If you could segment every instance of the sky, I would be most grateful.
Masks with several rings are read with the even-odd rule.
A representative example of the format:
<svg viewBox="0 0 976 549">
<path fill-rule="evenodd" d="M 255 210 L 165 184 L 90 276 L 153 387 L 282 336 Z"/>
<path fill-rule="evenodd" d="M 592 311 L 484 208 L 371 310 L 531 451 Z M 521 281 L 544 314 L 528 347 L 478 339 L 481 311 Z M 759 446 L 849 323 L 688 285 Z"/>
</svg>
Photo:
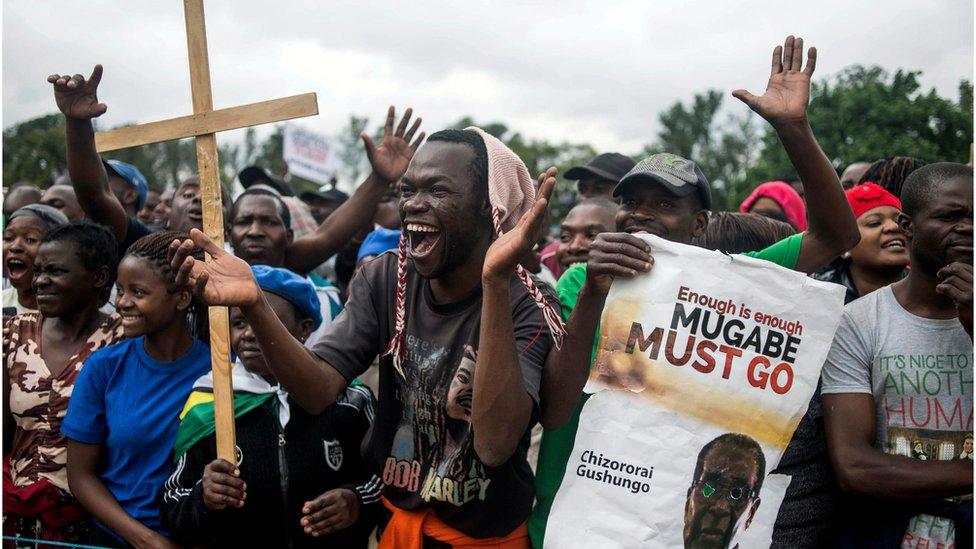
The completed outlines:
<svg viewBox="0 0 976 549">
<path fill-rule="evenodd" d="M 599 150 L 634 154 L 655 137 L 658 112 L 705 89 L 764 91 L 771 50 L 788 34 L 796 34 L 819 50 L 816 78 L 826 78 L 855 63 L 922 70 L 923 85 L 955 100 L 960 79 L 973 79 L 973 1 L 967 0 L 920 2 L 916 0 L 724 1 L 523 2 L 339 1 L 312 3 L 293 0 L 211 0 L 206 6 L 211 76 L 215 109 L 314 91 L 318 94 L 319 116 L 300 121 L 306 128 L 329 134 L 340 132 L 352 114 L 369 116 L 372 124 L 381 121 L 388 105 L 413 106 L 429 134 L 469 115 L 479 122 L 501 121 L 530 138 L 591 143 Z M 89 73 L 96 62 L 106 67 L 98 98 L 109 106 L 101 127 L 153 121 L 192 113 L 182 5 L 175 1 L 4 0 L 2 10 L 2 127 L 57 110 L 46 77 L 52 73 Z M 746 107 L 728 95 L 726 113 L 747 112 Z M 243 129 L 218 135 L 218 140 L 241 140 Z"/>
</svg>

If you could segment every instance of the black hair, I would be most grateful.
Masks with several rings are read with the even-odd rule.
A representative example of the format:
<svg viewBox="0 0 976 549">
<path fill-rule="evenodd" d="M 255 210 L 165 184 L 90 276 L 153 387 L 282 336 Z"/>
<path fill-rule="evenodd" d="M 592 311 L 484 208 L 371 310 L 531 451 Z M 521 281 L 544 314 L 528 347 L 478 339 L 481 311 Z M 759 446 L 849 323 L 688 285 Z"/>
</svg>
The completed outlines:
<svg viewBox="0 0 976 549">
<path fill-rule="evenodd" d="M 860 179 L 858 183 L 872 182 L 880 185 L 895 196 L 900 196 L 903 184 L 912 172 L 928 164 L 926 161 L 912 157 L 895 156 L 878 160 L 872 163 Z"/>
<path fill-rule="evenodd" d="M 725 433 L 708 442 L 701 450 L 698 455 L 693 479 L 696 483 L 702 474 L 705 459 L 714 448 L 718 446 L 728 447 L 743 451 L 751 454 L 756 465 L 757 480 L 752 493 L 758 496 L 765 477 L 766 460 L 762 449 L 758 442 L 750 436 L 739 433 Z"/>
<path fill-rule="evenodd" d="M 764 214 L 732 212 L 713 212 L 703 234 L 693 239 L 692 244 L 709 250 L 718 250 L 727 254 L 735 254 L 761 250 L 797 232 L 795 228 L 787 222 L 774 219 Z"/>
<path fill-rule="evenodd" d="M 291 229 L 291 215 L 288 207 L 279 195 L 269 190 L 259 188 L 255 189 L 253 188 L 247 190 L 238 197 L 234 202 L 231 210 L 232 214 L 231 223 L 233 223 L 233 214 L 236 210 L 239 203 L 244 197 L 252 195 L 265 196 L 272 198 L 275 202 L 278 213 L 286 229 Z"/>
<path fill-rule="evenodd" d="M 486 147 L 483 139 L 478 133 L 468 130 L 447 129 L 436 132 L 427 138 L 427 142 L 438 141 L 465 144 L 472 148 L 475 153 L 475 157 L 470 166 L 478 187 L 479 192 L 483 191 L 486 198 L 488 191 L 488 156 Z"/>
<path fill-rule="evenodd" d="M 583 206 L 595 206 L 603 208 L 612 213 L 616 214 L 620 207 L 618 203 L 612 201 L 601 197 L 594 197 L 592 198 L 587 198 L 579 201 L 572 207 Z"/>
<path fill-rule="evenodd" d="M 903 213 L 909 217 L 913 217 L 923 205 L 931 201 L 941 185 L 953 179 L 964 178 L 973 179 L 973 168 L 959 163 L 943 162 L 926 165 L 912 172 L 906 179 L 902 188 L 900 197 Z"/>
<path fill-rule="evenodd" d="M 115 283 L 118 260 L 117 244 L 114 235 L 104 226 L 88 221 L 77 221 L 55 227 L 47 231 L 40 244 L 59 242 L 70 242 L 75 244 L 76 252 L 85 268 L 93 271 L 103 267 L 108 268 L 108 281 L 106 288 L 110 289 Z"/>
<path fill-rule="evenodd" d="M 164 230 L 149 234 L 138 239 L 127 249 L 124 257 L 131 256 L 141 258 L 151 265 L 161 277 L 168 281 L 167 292 L 174 293 L 180 290 L 176 285 L 176 272 L 172 269 L 169 257 L 170 244 L 175 240 L 183 241 L 189 238 L 188 234 L 174 231 L 168 231 Z M 191 334 L 209 344 L 209 334 L 208 311 L 206 306 L 194 298 L 191 302 L 188 312 L 188 322 L 190 326 Z M 197 261 L 204 261 L 204 254 L 200 248 L 194 247 L 191 254 Z"/>
</svg>

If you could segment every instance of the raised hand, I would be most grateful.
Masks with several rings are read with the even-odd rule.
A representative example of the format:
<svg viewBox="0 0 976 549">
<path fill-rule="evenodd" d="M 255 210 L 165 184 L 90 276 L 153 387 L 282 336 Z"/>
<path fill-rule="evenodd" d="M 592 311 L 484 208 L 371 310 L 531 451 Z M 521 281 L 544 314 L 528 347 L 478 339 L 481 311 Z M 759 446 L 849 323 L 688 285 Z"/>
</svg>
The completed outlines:
<svg viewBox="0 0 976 549">
<path fill-rule="evenodd" d="M 598 293 L 604 295 L 608 292 L 615 277 L 633 278 L 640 273 L 650 271 L 653 265 L 653 259 L 650 246 L 647 242 L 631 234 L 625 233 L 600 233 L 592 242 L 587 263 L 587 286 Z"/>
<path fill-rule="evenodd" d="M 103 103 L 99 103 L 97 96 L 97 88 L 102 76 L 103 68 L 100 64 L 96 64 L 90 77 L 86 80 L 80 73 L 73 76 L 52 74 L 46 80 L 53 85 L 57 105 L 59 109 L 66 117 L 71 118 L 86 120 L 98 117 L 107 111 L 107 106 Z"/>
<path fill-rule="evenodd" d="M 555 185 L 556 167 L 551 167 L 538 177 L 539 189 L 536 196 L 536 200 L 531 209 L 525 213 L 515 227 L 495 240 L 488 249 L 483 267 L 483 278 L 507 281 L 524 255 L 536 245 L 541 234 L 543 222 L 549 199 Z"/>
<path fill-rule="evenodd" d="M 955 303 L 959 320 L 966 332 L 973 338 L 973 307 L 974 303 L 973 288 L 973 265 L 957 261 L 949 264 L 937 273 L 940 282 L 936 287 L 936 292 L 950 298 Z"/>
<path fill-rule="evenodd" d="M 301 524 L 305 533 L 315 537 L 352 526 L 359 517 L 359 500 L 351 490 L 343 488 L 329 490 L 303 506 L 303 516 Z"/>
<path fill-rule="evenodd" d="M 414 140 L 414 136 L 423 120 L 418 117 L 408 131 L 407 129 L 412 113 L 412 109 L 408 107 L 394 132 L 395 110 L 394 106 L 390 106 L 388 112 L 381 143 L 377 147 L 373 141 L 364 131 L 361 135 L 369 161 L 375 174 L 385 181 L 392 184 L 398 181 L 404 174 L 413 156 L 425 137 L 425 133 L 421 132 Z"/>
<path fill-rule="evenodd" d="M 261 291 L 254 278 L 250 266 L 240 258 L 228 253 L 198 229 L 190 229 L 190 240 L 176 240 L 170 245 L 169 254 L 172 269 L 177 272 L 176 281 L 177 285 L 188 288 L 198 299 L 211 306 L 233 306 L 244 307 L 257 303 L 261 297 Z M 212 257 L 212 261 L 206 262 L 195 259 L 190 255 L 195 245 L 202 249 Z"/>
<path fill-rule="evenodd" d="M 802 69 L 803 61 L 803 38 L 795 38 L 791 35 L 787 37 L 783 46 L 776 46 L 773 52 L 771 72 L 765 93 L 758 97 L 743 89 L 733 90 L 732 95 L 745 103 L 755 112 L 775 126 L 792 122 L 805 121 L 807 108 L 809 100 L 810 82 L 816 66 L 817 50 L 812 47 L 808 50 L 806 67 Z"/>
<path fill-rule="evenodd" d="M 202 478 L 203 494 L 203 500 L 206 507 L 212 510 L 221 510 L 229 507 L 238 508 L 243 506 L 246 495 L 246 483 L 239 476 L 239 472 L 234 465 L 224 459 L 217 459 L 206 465 Z"/>
</svg>

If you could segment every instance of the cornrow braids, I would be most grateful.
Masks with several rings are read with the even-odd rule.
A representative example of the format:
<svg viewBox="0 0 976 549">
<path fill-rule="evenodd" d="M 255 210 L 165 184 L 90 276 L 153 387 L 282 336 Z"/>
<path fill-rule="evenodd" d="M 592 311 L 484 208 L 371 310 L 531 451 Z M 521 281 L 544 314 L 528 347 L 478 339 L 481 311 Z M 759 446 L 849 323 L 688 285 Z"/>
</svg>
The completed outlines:
<svg viewBox="0 0 976 549">
<path fill-rule="evenodd" d="M 872 182 L 881 186 L 894 195 L 899 197 L 905 181 L 912 172 L 928 164 L 925 160 L 912 157 L 896 156 L 875 161 L 862 176 L 859 183 Z"/>
<path fill-rule="evenodd" d="M 167 281 L 167 292 L 174 293 L 178 291 L 176 284 L 176 272 L 172 269 L 169 258 L 169 252 L 170 244 L 175 240 L 183 241 L 189 239 L 189 234 L 181 232 L 164 230 L 149 234 L 137 240 L 128 248 L 124 257 L 131 256 L 141 258 L 151 265 L 161 277 Z M 194 298 L 191 302 L 188 312 L 188 321 L 190 326 L 191 334 L 209 344 L 209 326 L 207 310 L 205 305 Z M 203 250 L 195 246 L 190 255 L 200 261 L 204 261 Z"/>
</svg>

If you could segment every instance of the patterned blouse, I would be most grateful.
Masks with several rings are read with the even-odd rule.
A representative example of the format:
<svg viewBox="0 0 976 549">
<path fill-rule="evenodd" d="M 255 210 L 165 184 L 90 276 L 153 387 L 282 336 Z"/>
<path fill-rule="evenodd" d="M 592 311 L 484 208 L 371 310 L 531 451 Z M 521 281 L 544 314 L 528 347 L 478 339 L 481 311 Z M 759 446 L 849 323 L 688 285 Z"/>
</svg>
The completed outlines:
<svg viewBox="0 0 976 549">
<path fill-rule="evenodd" d="M 61 433 L 61 427 L 78 373 L 89 355 L 102 348 L 120 341 L 123 337 L 120 316 L 112 315 L 89 337 L 85 346 L 69 360 L 68 364 L 60 374 L 52 375 L 41 355 L 41 329 L 42 319 L 39 313 L 27 313 L 4 319 L 3 332 L 4 367 L 9 378 L 10 388 L 8 403 L 16 424 L 10 461 L 14 485 L 20 487 L 45 479 L 64 491 L 68 491 L 66 466 L 67 440 Z"/>
</svg>

